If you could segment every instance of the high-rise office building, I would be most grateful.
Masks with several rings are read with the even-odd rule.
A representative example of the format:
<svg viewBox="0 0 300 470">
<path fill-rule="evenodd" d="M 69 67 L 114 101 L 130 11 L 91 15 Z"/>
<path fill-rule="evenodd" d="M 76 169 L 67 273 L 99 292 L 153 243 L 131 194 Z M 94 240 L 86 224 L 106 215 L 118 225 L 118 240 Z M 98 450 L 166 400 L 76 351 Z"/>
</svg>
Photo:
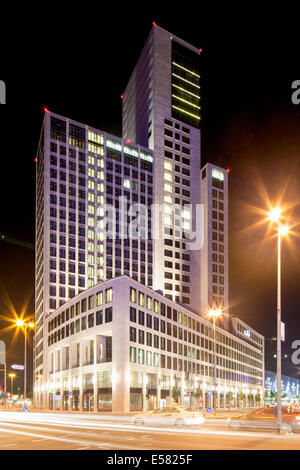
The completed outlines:
<svg viewBox="0 0 300 470">
<path fill-rule="evenodd" d="M 125 274 L 142 283 L 149 286 L 153 285 L 152 255 L 151 224 L 148 214 L 140 214 L 141 226 L 140 236 L 129 236 L 128 227 L 135 215 L 132 209 L 138 203 L 146 208 L 153 203 L 153 157 L 151 151 L 96 129 L 50 112 L 46 111 L 37 156 L 36 223 L 36 272 L 35 319 L 36 325 L 34 367 L 36 376 L 44 374 L 47 367 L 47 346 L 44 327 L 47 316 L 67 301 L 90 287 L 105 280 Z"/>
<path fill-rule="evenodd" d="M 175 383 L 180 389 L 181 402 L 192 405 L 192 395 L 200 386 L 205 404 L 211 404 L 213 381 L 212 326 L 206 316 L 209 307 L 221 307 L 226 314 L 228 303 L 228 173 L 223 169 L 209 163 L 201 169 L 201 58 L 201 51 L 154 25 L 123 96 L 123 139 L 65 117 L 46 111 L 37 155 L 36 222 L 36 328 L 34 358 L 35 402 L 38 406 L 62 409 L 86 409 L 124 411 L 145 409 L 172 404 L 171 390 Z M 218 406 L 226 407 L 226 392 L 234 392 L 237 404 L 240 391 L 262 397 L 264 340 L 259 333 L 236 319 L 231 326 L 225 321 L 225 329 L 217 325 L 216 346 L 217 355 Z"/>
<path fill-rule="evenodd" d="M 154 24 L 123 95 L 123 137 L 152 149 L 154 153 L 154 203 L 164 205 L 164 234 L 159 238 L 154 240 L 154 273 L 153 282 L 154 288 L 162 290 L 165 296 L 174 301 L 186 304 L 202 314 L 206 313 L 213 299 L 208 293 L 212 289 L 207 271 L 207 256 L 202 254 L 203 243 L 212 237 L 212 224 L 205 222 L 205 207 L 199 208 L 199 205 L 207 203 L 207 198 L 201 188 L 208 183 L 201 180 L 201 116 L 202 112 L 201 87 L 201 51 Z M 221 305 L 226 305 L 228 300 L 226 272 L 224 268 L 222 286 L 215 297 Z M 227 257 L 226 221 L 224 219 L 223 226 L 222 257 Z M 187 234 L 182 234 L 182 230 L 196 232 L 197 242 L 188 244 Z M 176 220 L 176 206 L 183 207 L 181 220 Z M 224 190 L 222 204 L 227 207 L 227 190 Z M 201 299 L 201 292 L 207 293 Z"/>
</svg>

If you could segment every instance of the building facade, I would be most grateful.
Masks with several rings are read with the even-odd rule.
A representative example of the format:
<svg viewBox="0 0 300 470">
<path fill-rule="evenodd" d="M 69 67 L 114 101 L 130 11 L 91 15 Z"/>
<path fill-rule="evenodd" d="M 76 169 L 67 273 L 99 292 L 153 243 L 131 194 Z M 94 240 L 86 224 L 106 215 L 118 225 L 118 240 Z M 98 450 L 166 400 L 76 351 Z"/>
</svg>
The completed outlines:
<svg viewBox="0 0 300 470">
<path fill-rule="evenodd" d="M 45 321 L 48 350 L 48 363 L 46 381 L 35 385 L 36 400 L 40 403 L 46 402 L 50 409 L 71 410 L 130 412 L 169 406 L 176 401 L 187 406 L 212 406 L 212 394 L 214 390 L 213 367 L 214 363 L 213 330 L 211 323 L 193 312 L 167 299 L 159 293 L 126 276 L 121 276 L 92 287 L 74 297 L 56 310 Z M 247 325 L 233 318 L 231 332 L 216 327 L 217 408 L 244 406 L 263 404 L 264 382 L 264 344 L 263 337 Z M 172 391 L 178 389 L 179 395 L 175 401 Z"/>
<path fill-rule="evenodd" d="M 176 302 L 180 302 L 193 308 L 199 312 L 207 312 L 208 304 L 201 310 L 199 289 L 207 291 L 206 260 L 202 260 L 201 251 L 203 240 L 209 235 L 205 230 L 203 216 L 201 209 L 201 130 L 201 57 L 200 50 L 154 24 L 123 95 L 123 138 L 128 138 L 153 150 L 155 163 L 154 174 L 154 199 L 156 204 L 165 204 L 165 210 L 163 236 L 158 240 L 154 240 L 154 289 L 161 289 L 166 297 Z M 175 204 L 186 208 L 185 217 L 181 223 L 177 223 Z M 189 232 L 196 231 L 197 241 Z M 220 295 L 224 304 L 226 299 L 224 295 Z M 197 220 L 195 212 L 199 208 Z M 194 242 L 189 244 L 189 238 Z M 224 245 L 225 252 L 228 247 Z"/>
<path fill-rule="evenodd" d="M 126 142 L 119 138 L 53 113 L 46 112 L 37 156 L 36 223 L 36 275 L 35 322 L 36 326 L 34 360 L 35 377 L 46 374 L 47 362 L 47 342 L 45 336 L 45 321 L 51 313 L 70 299 L 94 285 L 125 273 L 143 284 L 153 286 L 153 251 L 151 235 L 151 221 L 146 210 L 153 204 L 153 158 L 151 150 Z M 132 222 L 136 217 L 135 207 L 139 207 L 141 221 L 138 233 L 132 233 L 136 228 Z"/>
</svg>

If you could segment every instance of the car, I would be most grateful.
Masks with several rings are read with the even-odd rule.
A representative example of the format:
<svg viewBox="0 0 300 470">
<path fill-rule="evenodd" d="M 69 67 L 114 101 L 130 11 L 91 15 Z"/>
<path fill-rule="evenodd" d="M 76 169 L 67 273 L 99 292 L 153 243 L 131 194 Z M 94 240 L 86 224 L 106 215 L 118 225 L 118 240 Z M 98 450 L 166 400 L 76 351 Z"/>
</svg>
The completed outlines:
<svg viewBox="0 0 300 470">
<path fill-rule="evenodd" d="M 277 430 L 277 407 L 265 406 L 249 413 L 231 417 L 227 419 L 229 428 L 236 431 L 242 428 L 244 429 L 267 430 Z M 300 414 L 288 408 L 284 407 L 282 409 L 281 423 L 280 432 L 284 434 L 289 434 L 300 431 Z"/>
<path fill-rule="evenodd" d="M 162 410 L 158 409 L 133 416 L 133 424 L 137 426 L 174 426 L 178 428 L 183 428 L 187 426 L 195 426 L 202 425 L 205 420 L 203 416 L 203 413 L 194 411 L 187 411 L 186 409 L 179 407 L 172 407 Z"/>
</svg>

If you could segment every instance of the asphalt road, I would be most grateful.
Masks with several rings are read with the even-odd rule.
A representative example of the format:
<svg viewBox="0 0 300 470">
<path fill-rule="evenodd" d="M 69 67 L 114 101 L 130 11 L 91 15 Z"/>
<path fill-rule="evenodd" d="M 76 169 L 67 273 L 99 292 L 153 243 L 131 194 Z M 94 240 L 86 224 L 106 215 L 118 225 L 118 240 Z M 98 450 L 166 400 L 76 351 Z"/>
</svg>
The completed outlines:
<svg viewBox="0 0 300 470">
<path fill-rule="evenodd" d="M 220 425 L 204 425 L 203 427 L 183 429 L 152 427 L 136 427 L 126 420 L 100 417 L 96 415 L 47 413 L 27 412 L 7 412 L 0 412 L 0 451 L 7 450 L 124 450 L 217 450 L 289 450 L 300 449 L 300 434 L 286 435 L 276 435 L 276 433 L 232 431 Z"/>
</svg>

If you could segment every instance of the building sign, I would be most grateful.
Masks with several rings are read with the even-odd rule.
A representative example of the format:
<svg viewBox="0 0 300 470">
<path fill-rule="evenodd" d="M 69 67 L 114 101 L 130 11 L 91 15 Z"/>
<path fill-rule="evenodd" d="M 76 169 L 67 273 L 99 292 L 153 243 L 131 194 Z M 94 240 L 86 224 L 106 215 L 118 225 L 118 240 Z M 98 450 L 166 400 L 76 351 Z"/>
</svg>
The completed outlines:
<svg viewBox="0 0 300 470">
<path fill-rule="evenodd" d="M 212 171 L 212 177 L 218 179 L 222 181 L 224 181 L 224 176 L 223 172 L 215 168 L 213 168 Z"/>
<path fill-rule="evenodd" d="M 18 370 L 24 370 L 24 365 L 13 364 L 11 367 L 12 368 Z"/>
<path fill-rule="evenodd" d="M 0 340 L 0 364 L 5 364 L 6 362 L 6 347 L 4 341 Z"/>
<path fill-rule="evenodd" d="M 251 337 L 251 333 L 250 330 L 244 330 L 244 335 L 249 338 Z"/>
</svg>

